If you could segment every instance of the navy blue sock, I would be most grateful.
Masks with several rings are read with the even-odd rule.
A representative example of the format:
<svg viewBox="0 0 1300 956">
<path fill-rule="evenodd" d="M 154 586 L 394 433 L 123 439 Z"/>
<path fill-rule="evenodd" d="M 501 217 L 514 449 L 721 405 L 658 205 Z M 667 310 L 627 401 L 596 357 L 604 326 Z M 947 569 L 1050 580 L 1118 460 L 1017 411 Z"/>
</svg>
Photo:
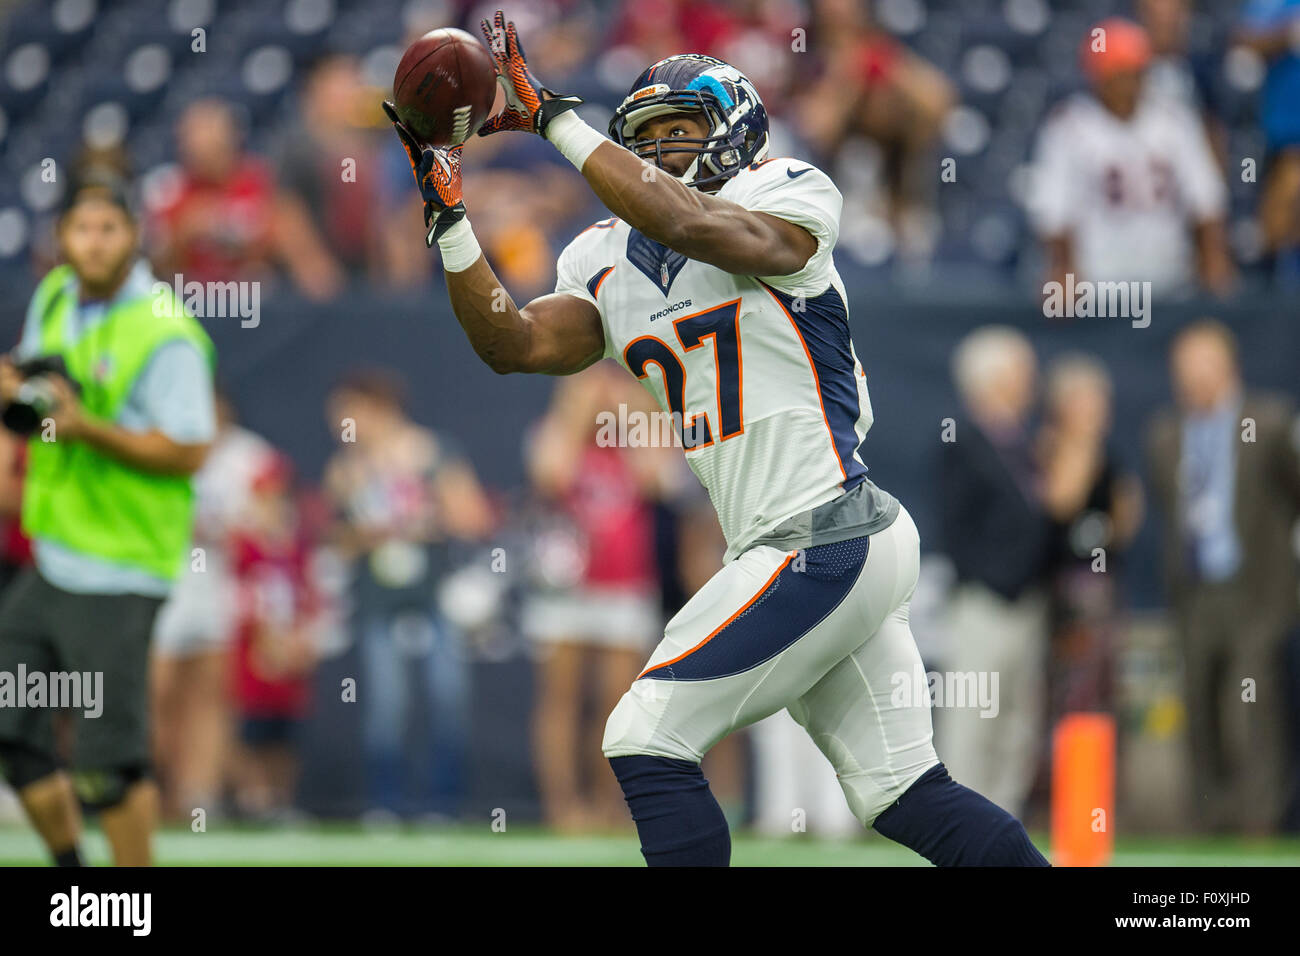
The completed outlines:
<svg viewBox="0 0 1300 956">
<path fill-rule="evenodd" d="M 610 764 L 621 785 L 640 837 L 642 852 L 648 866 L 729 866 L 731 845 L 727 822 L 703 775 L 699 765 L 688 761 L 648 755 L 630 755 L 609 758 Z"/>
<path fill-rule="evenodd" d="M 938 866 L 1050 866 L 1048 862 L 1033 845 L 1020 822 L 986 798 L 952 780 L 943 764 L 939 763 L 921 776 L 899 799 L 876 818 L 872 827 L 886 837 L 912 849 Z"/>
</svg>

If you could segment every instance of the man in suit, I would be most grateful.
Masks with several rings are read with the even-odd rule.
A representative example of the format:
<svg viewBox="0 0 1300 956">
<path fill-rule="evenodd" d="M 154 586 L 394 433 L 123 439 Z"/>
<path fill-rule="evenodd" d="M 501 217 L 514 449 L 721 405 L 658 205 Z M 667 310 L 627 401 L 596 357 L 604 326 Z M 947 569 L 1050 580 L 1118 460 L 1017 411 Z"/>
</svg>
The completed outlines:
<svg viewBox="0 0 1300 956">
<path fill-rule="evenodd" d="M 1264 833 L 1276 830 L 1285 809 L 1287 782 L 1287 684 L 1283 647 L 1298 615 L 1297 561 L 1292 542 L 1300 505 L 1300 427 L 1291 404 L 1280 397 L 1244 390 L 1233 333 L 1217 321 L 1203 318 L 1179 332 L 1171 349 L 1171 373 L 1177 406 L 1156 416 L 1147 438 L 1152 489 L 1164 512 L 1164 568 L 1169 600 L 1184 659 L 1193 793 L 1197 819 L 1208 829 Z"/>
<path fill-rule="evenodd" d="M 993 691 L 992 707 L 975 707 L 957 700 L 937 701 L 936 726 L 950 770 L 1012 814 L 1020 815 L 1035 778 L 1042 745 L 1046 710 L 1047 600 L 1045 580 L 1051 526 L 1040 500 L 1040 477 L 1033 457 L 1028 426 L 1036 392 L 1036 358 L 1029 341 L 1010 327 L 988 326 L 968 334 L 956 348 L 952 361 L 954 381 L 964 408 L 950 441 L 944 441 L 941 472 L 943 549 L 954 564 L 957 582 L 949 607 L 951 647 L 944 661 L 953 675 L 974 674 Z"/>
</svg>

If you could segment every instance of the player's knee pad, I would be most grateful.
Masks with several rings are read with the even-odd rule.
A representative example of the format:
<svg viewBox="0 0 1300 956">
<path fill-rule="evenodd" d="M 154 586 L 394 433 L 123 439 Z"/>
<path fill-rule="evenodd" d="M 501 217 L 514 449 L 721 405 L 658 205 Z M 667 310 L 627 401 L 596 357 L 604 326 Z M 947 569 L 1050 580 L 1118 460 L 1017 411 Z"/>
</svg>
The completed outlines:
<svg viewBox="0 0 1300 956">
<path fill-rule="evenodd" d="M 0 741 L 0 777 L 4 778 L 14 790 L 20 790 L 57 772 L 58 764 L 52 755 L 20 742 Z"/>
<path fill-rule="evenodd" d="M 854 773 L 837 773 L 837 777 L 851 811 L 857 820 L 865 827 L 870 827 L 876 818 L 892 801 L 872 780 L 871 775 L 865 771 Z"/>
<path fill-rule="evenodd" d="M 608 718 L 602 743 L 602 751 L 607 758 L 634 755 L 652 755 L 698 763 L 702 756 L 683 741 L 669 733 L 660 724 L 667 701 L 667 694 L 657 681 L 634 681 L 632 688 L 624 694 Z"/>
<path fill-rule="evenodd" d="M 864 827 L 871 827 L 879 815 L 897 801 L 928 768 L 931 764 L 913 767 L 907 772 L 894 768 L 846 771 L 837 764 L 837 776 L 847 802 L 854 815 Z"/>
<path fill-rule="evenodd" d="M 133 786 L 149 776 L 149 767 L 145 764 L 134 764 L 127 767 L 73 771 L 72 776 L 73 789 L 81 804 L 89 811 L 97 812 L 110 809 L 120 804 Z"/>
</svg>

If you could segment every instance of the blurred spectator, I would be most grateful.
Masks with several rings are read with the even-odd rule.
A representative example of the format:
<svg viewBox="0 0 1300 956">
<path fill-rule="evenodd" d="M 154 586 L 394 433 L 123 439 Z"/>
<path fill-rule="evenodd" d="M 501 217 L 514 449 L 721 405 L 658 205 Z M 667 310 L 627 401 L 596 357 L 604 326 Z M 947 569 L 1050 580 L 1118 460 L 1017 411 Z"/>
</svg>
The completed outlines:
<svg viewBox="0 0 1300 956">
<path fill-rule="evenodd" d="M 527 39 L 527 58 L 530 68 L 536 76 L 545 77 L 547 85 L 555 89 L 569 89 L 568 80 L 578 80 L 590 70 L 590 63 L 603 19 L 596 0 L 533 0 L 508 12 L 508 16 L 516 25 L 519 36 Z M 496 0 L 478 0 L 461 19 L 462 28 L 479 37 L 480 20 L 492 17 L 501 6 Z M 425 17 L 408 24 L 408 42 L 424 32 L 445 25 L 438 20 Z"/>
<path fill-rule="evenodd" d="M 996 674 L 995 716 L 968 699 L 961 708 L 946 700 L 935 716 L 942 752 L 953 776 L 1013 814 L 1020 815 L 1034 780 L 1043 737 L 1048 623 L 1046 581 L 1051 525 L 1040 498 L 1041 475 L 1033 457 L 1028 423 L 1035 395 L 1036 360 L 1030 342 L 1015 329 L 994 326 L 976 330 L 962 339 L 953 355 L 953 378 L 964 409 L 952 438 L 942 444 L 940 508 L 943 548 L 955 567 L 957 583 L 950 605 L 951 651 L 944 664 L 951 671 L 991 682 Z"/>
<path fill-rule="evenodd" d="M 1144 95 L 1153 95 L 1163 100 L 1174 100 L 1200 118 L 1212 145 L 1215 157 L 1221 169 L 1225 168 L 1228 145 L 1228 129 L 1215 113 L 1214 70 L 1221 65 L 1221 56 L 1194 55 L 1191 50 L 1192 0 L 1138 0 L 1136 6 L 1137 20 L 1148 35 L 1151 47 L 1151 60 L 1148 64 L 1144 86 Z"/>
<path fill-rule="evenodd" d="M 793 79 L 792 28 L 796 26 L 801 11 L 797 5 L 786 0 L 726 0 L 722 2 L 700 2 L 696 0 L 656 0 L 650 3 L 622 4 L 610 32 L 611 59 L 628 64 L 630 78 L 661 58 L 682 53 L 698 53 L 717 57 L 739 68 L 758 88 L 770 113 L 781 113 Z"/>
<path fill-rule="evenodd" d="M 1213 830 L 1265 833 L 1277 829 L 1284 810 L 1287 779 L 1286 706 L 1295 689 L 1287 687 L 1284 652 L 1288 632 L 1297 622 L 1297 562 L 1292 533 L 1300 513 L 1300 424 L 1288 399 L 1246 390 L 1241 379 L 1234 337 L 1225 326 L 1208 318 L 1183 328 L 1171 346 L 1170 365 L 1176 409 L 1161 412 L 1151 424 L 1148 439 L 1150 479 L 1164 516 L 1163 560 L 1168 596 L 1184 658 L 1193 792 L 1196 814 L 1202 825 Z"/>
<path fill-rule="evenodd" d="M 279 227 L 284 250 L 296 249 L 296 259 L 289 264 L 301 290 L 325 299 L 334 294 L 343 275 L 379 277 L 383 272 L 378 214 L 382 208 L 380 152 L 370 122 L 378 106 L 363 83 L 357 61 L 351 56 L 336 54 L 324 56 L 313 65 L 301 89 L 297 122 L 286 132 L 278 154 L 277 174 L 280 190 Z"/>
<path fill-rule="evenodd" d="M 0 429 L 0 593 L 4 590 L 17 574 L 20 569 L 31 561 L 31 544 L 22 532 L 20 519 L 21 511 L 23 475 L 26 455 L 26 443 L 7 429 Z"/>
<path fill-rule="evenodd" d="M 690 3 L 685 0 L 649 0 L 649 2 L 621 4 L 609 33 L 608 43 L 614 50 L 622 50 L 625 56 L 637 64 L 632 75 L 663 58 L 686 52 L 710 53 L 709 45 L 718 30 L 727 28 L 725 15 L 716 3 Z"/>
<path fill-rule="evenodd" d="M 310 674 L 316 657 L 315 633 L 323 608 L 309 577 L 310 544 L 295 502 L 288 460 L 274 455 L 253 479 L 246 520 L 230 537 L 230 563 L 237 586 L 234 667 L 234 696 L 240 713 L 239 758 L 234 765 L 235 800 L 240 816 L 256 819 L 282 819 L 291 808 L 297 776 L 297 729 L 309 706 Z"/>
<path fill-rule="evenodd" d="M 22 532 L 20 519 L 21 509 L 22 477 L 25 458 L 25 443 L 7 430 L 0 430 L 0 594 L 10 584 L 23 566 L 31 561 L 31 544 Z M 0 822 L 17 823 L 23 821 L 23 814 L 17 796 L 6 783 L 0 781 Z"/>
<path fill-rule="evenodd" d="M 1279 285 L 1291 295 L 1300 287 L 1300 145 L 1277 153 L 1270 158 L 1261 195 L 1259 213 L 1265 251 L 1272 256 L 1274 274 Z"/>
<path fill-rule="evenodd" d="M 792 116 L 824 165 L 830 164 L 850 139 L 862 136 L 880 149 L 885 218 L 906 238 L 912 231 L 908 220 L 932 203 L 935 175 L 926 155 L 956 97 L 953 87 L 944 74 L 873 23 L 863 5 L 853 0 L 815 0 L 807 41 L 810 54 L 799 61 L 807 72 L 800 78 Z"/>
<path fill-rule="evenodd" d="M 155 623 L 152 648 L 152 669 L 154 748 L 165 817 L 187 820 L 194 808 L 202 807 L 210 816 L 218 812 L 230 737 L 229 656 L 235 599 L 228 545 L 232 536 L 248 518 L 253 481 L 274 453 L 265 440 L 239 425 L 230 397 L 219 392 L 216 403 L 218 435 L 195 478 L 195 520 L 191 556 Z"/>
<path fill-rule="evenodd" d="M 229 104 L 217 99 L 200 99 L 187 106 L 177 122 L 177 140 L 180 168 L 175 182 L 162 190 L 149 218 L 151 255 L 156 272 L 169 282 L 174 274 L 182 274 L 186 281 L 258 280 L 266 276 L 274 250 L 274 187 L 270 171 L 263 161 L 242 151 L 239 121 Z"/>
<path fill-rule="evenodd" d="M 538 545 L 533 575 L 539 584 L 524 610 L 523 629 L 541 645 L 534 723 L 535 760 L 546 821 L 561 830 L 574 831 L 596 826 L 619 826 L 627 822 L 622 793 L 599 748 L 605 720 L 640 671 L 662 631 L 655 563 L 652 501 L 660 488 L 660 464 L 676 449 L 603 444 L 599 415 L 646 415 L 650 409 L 643 390 L 612 363 L 603 362 L 557 383 L 548 412 L 530 436 L 527 449 L 529 471 L 535 490 L 553 508 L 557 519 Z M 591 707 L 583 706 L 590 686 Z"/>
<path fill-rule="evenodd" d="M 1261 121 L 1270 149 L 1275 150 L 1300 144 L 1300 0 L 1247 0 L 1242 9 L 1240 40 L 1268 60 L 1268 72 L 1264 83 Z"/>
<path fill-rule="evenodd" d="M 1192 112 L 1200 113 L 1206 106 L 1208 80 L 1198 64 L 1194 64 L 1189 53 L 1191 6 L 1189 0 L 1136 0 L 1137 23 L 1147 32 L 1151 55 L 1145 78 L 1144 93 L 1158 96 L 1163 99 L 1176 101 Z"/>
<path fill-rule="evenodd" d="M 1120 596 L 1117 585 L 1122 555 L 1141 524 L 1142 501 L 1139 480 L 1121 468 L 1110 445 L 1112 385 L 1108 373 L 1098 360 L 1084 354 L 1070 354 L 1056 361 L 1048 370 L 1046 389 L 1046 423 L 1040 443 L 1043 476 L 1042 497 L 1053 524 L 1051 610 L 1051 723 L 1067 712 L 1113 710 L 1114 665 Z"/>
<path fill-rule="evenodd" d="M 1227 293 L 1235 278 L 1224 235 L 1227 193 L 1202 125 L 1183 105 L 1143 90 L 1152 51 L 1145 31 L 1129 21 L 1114 17 L 1097 25 L 1085 39 L 1080 57 L 1093 92 L 1074 95 L 1047 116 L 1037 144 L 1031 213 L 1047 251 L 1049 279 L 1064 282 L 1067 273 L 1086 281 L 1149 281 L 1156 296 L 1188 292 L 1197 280 L 1214 293 Z"/>
<path fill-rule="evenodd" d="M 1267 144 L 1263 188 L 1260 196 L 1259 213 L 1265 248 L 1274 258 L 1276 275 L 1282 284 L 1292 290 L 1300 286 L 1300 0 L 1248 0 L 1242 12 L 1241 42 L 1266 58 L 1268 65 L 1262 96 L 1261 121 Z"/>
<path fill-rule="evenodd" d="M 796 37 L 795 28 L 804 25 L 804 15 L 800 4 L 786 0 L 730 0 L 726 5 L 729 21 L 724 29 L 719 30 L 705 51 L 735 66 L 751 80 L 759 91 L 770 116 L 787 118 L 800 76 L 797 68 L 800 58 L 807 55 L 806 50 L 795 55 Z"/>
<path fill-rule="evenodd" d="M 347 378 L 328 397 L 330 427 L 340 429 L 341 446 L 327 465 L 325 488 L 336 514 L 335 543 L 353 567 L 351 603 L 363 670 L 358 682 L 368 774 L 369 806 L 376 816 L 416 812 L 422 782 L 415 779 L 407 733 L 417 700 L 424 697 L 432 714 L 432 734 L 426 749 L 432 759 L 432 803 L 435 812 L 452 817 L 459 812 L 463 791 L 469 675 L 457 632 L 438 609 L 435 591 L 440 578 L 449 570 L 454 542 L 480 539 L 491 528 L 491 511 L 470 465 L 447 439 L 410 420 L 403 409 L 401 391 L 390 371 L 362 371 Z"/>
</svg>

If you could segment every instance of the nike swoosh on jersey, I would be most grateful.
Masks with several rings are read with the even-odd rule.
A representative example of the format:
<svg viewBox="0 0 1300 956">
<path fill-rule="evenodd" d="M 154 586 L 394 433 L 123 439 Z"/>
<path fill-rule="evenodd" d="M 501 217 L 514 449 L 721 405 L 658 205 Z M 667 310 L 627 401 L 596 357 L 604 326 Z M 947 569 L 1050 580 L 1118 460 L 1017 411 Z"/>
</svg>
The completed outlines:
<svg viewBox="0 0 1300 956">
<path fill-rule="evenodd" d="M 786 172 L 789 178 L 794 179 L 812 170 L 812 167 L 809 167 L 796 171 L 787 168 Z"/>
</svg>

